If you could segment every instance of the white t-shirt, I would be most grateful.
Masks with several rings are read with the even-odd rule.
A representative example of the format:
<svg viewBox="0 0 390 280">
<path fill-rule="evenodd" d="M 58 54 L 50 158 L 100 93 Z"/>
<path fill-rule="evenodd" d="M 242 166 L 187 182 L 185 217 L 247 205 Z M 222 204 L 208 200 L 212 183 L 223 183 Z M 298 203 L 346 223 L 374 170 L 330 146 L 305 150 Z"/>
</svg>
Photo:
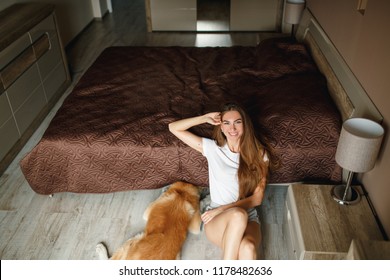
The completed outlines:
<svg viewBox="0 0 390 280">
<path fill-rule="evenodd" d="M 202 138 L 203 150 L 203 154 L 207 159 L 208 162 L 210 193 L 211 200 L 214 205 L 224 205 L 238 201 L 239 194 L 238 171 L 240 155 L 239 153 L 235 153 L 230 150 L 226 143 L 223 147 L 219 147 L 214 140 L 206 138 Z M 265 152 L 263 159 L 266 163 L 269 159 Z"/>
<path fill-rule="evenodd" d="M 203 143 L 203 154 L 207 159 L 208 163 L 210 192 L 211 201 L 215 204 L 219 205 L 223 205 L 235 202 L 238 200 L 239 192 L 239 187 L 237 174 L 239 163 L 239 153 L 233 153 L 226 144 L 222 147 L 219 147 L 214 140 L 206 138 L 202 138 Z"/>
</svg>

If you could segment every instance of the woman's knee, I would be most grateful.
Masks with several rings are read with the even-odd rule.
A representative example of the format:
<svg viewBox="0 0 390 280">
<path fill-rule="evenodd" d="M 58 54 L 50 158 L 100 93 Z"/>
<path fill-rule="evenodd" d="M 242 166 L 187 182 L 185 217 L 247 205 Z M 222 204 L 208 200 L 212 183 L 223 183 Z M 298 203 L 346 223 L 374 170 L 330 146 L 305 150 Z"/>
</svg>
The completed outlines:
<svg viewBox="0 0 390 280">
<path fill-rule="evenodd" d="M 246 226 L 248 222 L 248 214 L 246 210 L 242 208 L 238 207 L 234 207 L 234 208 L 229 209 L 229 216 L 230 214 L 229 221 L 236 224 L 238 223 L 241 223 Z"/>
<path fill-rule="evenodd" d="M 234 207 L 236 208 L 231 208 L 225 211 L 221 214 L 213 218 L 210 222 L 205 225 L 205 232 L 208 239 L 222 248 L 222 241 L 226 235 L 231 234 L 235 236 L 243 236 L 247 226 L 248 216 L 247 212 L 243 208 Z"/>
</svg>

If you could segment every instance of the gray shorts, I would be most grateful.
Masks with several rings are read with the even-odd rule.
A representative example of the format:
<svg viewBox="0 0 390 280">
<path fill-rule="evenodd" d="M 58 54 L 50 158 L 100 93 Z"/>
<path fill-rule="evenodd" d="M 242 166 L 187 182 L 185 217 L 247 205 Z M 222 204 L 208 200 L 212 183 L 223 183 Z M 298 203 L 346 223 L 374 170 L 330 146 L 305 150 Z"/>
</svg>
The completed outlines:
<svg viewBox="0 0 390 280">
<path fill-rule="evenodd" d="M 247 208 L 248 218 L 248 222 L 253 221 L 259 224 L 259 225 L 261 224 L 260 221 L 256 208 L 249 208 L 248 210 Z M 212 201 L 210 205 L 209 205 L 205 208 L 205 212 L 215 208 L 217 208 L 220 206 L 216 204 L 215 205 Z"/>
</svg>

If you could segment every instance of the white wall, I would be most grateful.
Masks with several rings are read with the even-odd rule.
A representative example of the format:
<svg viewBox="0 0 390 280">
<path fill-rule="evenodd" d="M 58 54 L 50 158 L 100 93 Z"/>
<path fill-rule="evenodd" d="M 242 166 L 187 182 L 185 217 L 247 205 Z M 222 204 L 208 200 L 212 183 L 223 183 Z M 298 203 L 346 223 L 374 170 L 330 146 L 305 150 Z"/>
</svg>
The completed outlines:
<svg viewBox="0 0 390 280">
<path fill-rule="evenodd" d="M 65 46 L 87 26 L 94 18 L 93 10 L 92 6 L 91 1 L 79 0 L 35 0 L 35 2 L 38 2 L 54 4 L 56 7 L 56 15 L 58 22 L 60 35 L 64 46 Z M 24 0 L 0 0 L 0 11 L 11 5 L 16 3 L 27 2 Z"/>
<path fill-rule="evenodd" d="M 108 3 L 107 3 L 109 0 L 108 1 L 104 0 L 91 0 L 93 10 L 93 14 L 95 18 L 97 18 L 101 19 L 105 14 L 108 10 Z"/>
<path fill-rule="evenodd" d="M 277 27 L 278 2 L 279 1 L 273 0 L 231 0 L 230 21 L 230 31 L 255 31 L 259 30 L 264 31 L 275 31 Z"/>
</svg>

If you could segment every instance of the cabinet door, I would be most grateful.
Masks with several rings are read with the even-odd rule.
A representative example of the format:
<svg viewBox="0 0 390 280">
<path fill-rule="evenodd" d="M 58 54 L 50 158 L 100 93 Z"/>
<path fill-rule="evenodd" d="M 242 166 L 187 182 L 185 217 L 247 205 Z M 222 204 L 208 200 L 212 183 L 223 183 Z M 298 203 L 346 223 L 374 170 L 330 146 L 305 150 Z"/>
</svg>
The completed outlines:
<svg viewBox="0 0 390 280">
<path fill-rule="evenodd" d="M 16 123 L 13 117 L 9 102 L 5 93 L 2 94 L 0 94 L 0 161 L 5 157 L 8 152 L 18 140 L 20 135 L 16 125 Z"/>
<path fill-rule="evenodd" d="M 32 29 L 29 32 L 33 44 L 36 45 L 43 36 L 48 36 L 49 44 L 49 48 L 44 50 L 43 54 L 39 58 L 37 62 L 40 72 L 47 100 L 50 101 L 61 86 L 66 82 L 67 76 L 61 52 L 61 46 L 57 34 L 55 21 L 53 15 L 51 15 L 44 20 Z"/>
<path fill-rule="evenodd" d="M 40 79 L 38 68 L 36 64 L 34 64 L 8 88 L 6 93 L 9 99 L 12 110 L 21 135 L 23 134 L 34 120 L 44 107 L 46 104 L 46 99 L 42 85 Z"/>
<path fill-rule="evenodd" d="M 230 23 L 230 31 L 275 31 L 277 24 L 277 18 L 278 0 L 231 0 Z"/>
<path fill-rule="evenodd" d="M 152 27 L 152 31 L 196 31 L 197 21 L 196 10 L 197 4 L 197 0 L 150 0 L 151 17 Z"/>
<path fill-rule="evenodd" d="M 29 33 L 31 37 L 31 41 L 32 43 L 35 41 L 44 34 L 48 34 L 49 38 L 56 36 L 57 32 L 55 23 L 53 15 L 50 15 L 30 30 Z"/>
</svg>

